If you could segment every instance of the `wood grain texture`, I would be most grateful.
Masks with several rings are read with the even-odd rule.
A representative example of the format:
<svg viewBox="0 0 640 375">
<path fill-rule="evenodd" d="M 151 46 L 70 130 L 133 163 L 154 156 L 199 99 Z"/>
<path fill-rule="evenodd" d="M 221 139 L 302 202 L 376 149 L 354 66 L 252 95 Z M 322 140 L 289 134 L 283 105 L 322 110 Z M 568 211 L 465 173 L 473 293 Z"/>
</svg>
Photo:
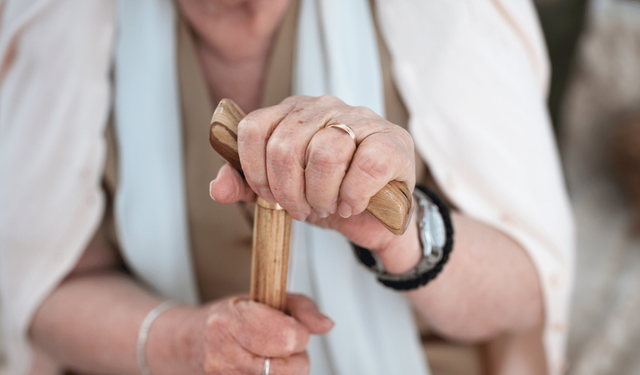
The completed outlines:
<svg viewBox="0 0 640 375">
<path fill-rule="evenodd" d="M 397 235 L 403 234 L 405 232 L 409 222 L 412 205 L 412 195 L 405 183 L 397 181 L 391 181 L 386 185 L 371 198 L 366 209 L 370 213 L 391 232 Z"/>
<path fill-rule="evenodd" d="M 284 312 L 286 308 L 286 294 L 291 226 L 291 218 L 287 212 L 281 209 L 265 208 L 270 205 L 259 197 L 255 209 L 254 225 L 250 299 L 262 303 Z"/>
<path fill-rule="evenodd" d="M 222 99 L 215 110 L 211 122 L 209 141 L 212 147 L 237 170 L 242 174 L 241 164 L 239 159 L 237 137 L 239 123 L 246 115 L 236 103 L 229 99 Z"/>
<path fill-rule="evenodd" d="M 397 235 L 403 234 L 406 230 L 410 218 L 412 205 L 412 196 L 405 183 L 397 181 L 391 181 L 370 199 L 367 210 L 390 231 Z M 237 149 L 237 127 L 244 114 L 240 108 L 230 99 L 223 99 L 214 112 L 211 125 L 210 138 L 211 145 L 235 168 L 242 173 Z"/>
</svg>

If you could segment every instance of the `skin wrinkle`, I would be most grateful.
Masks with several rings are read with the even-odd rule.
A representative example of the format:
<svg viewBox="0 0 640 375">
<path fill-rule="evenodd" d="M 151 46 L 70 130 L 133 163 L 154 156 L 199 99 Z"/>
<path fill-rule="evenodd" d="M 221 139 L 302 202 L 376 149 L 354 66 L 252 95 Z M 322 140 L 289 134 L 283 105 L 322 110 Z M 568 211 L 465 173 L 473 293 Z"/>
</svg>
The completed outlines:
<svg viewBox="0 0 640 375">
<path fill-rule="evenodd" d="M 394 168 L 389 168 L 397 160 L 403 159 L 392 155 L 394 153 L 382 152 L 385 148 L 385 138 L 383 137 L 381 142 L 373 138 L 368 138 L 368 141 L 360 144 L 370 146 L 366 148 L 358 148 L 355 153 L 351 163 L 351 167 L 345 178 L 341 192 L 341 199 L 346 201 L 351 205 L 354 210 L 353 214 L 359 214 L 365 209 L 371 196 L 372 196 L 385 185 L 379 186 L 374 185 L 367 190 L 368 194 L 361 194 L 358 190 L 362 191 L 362 183 L 354 187 L 351 182 L 354 178 L 354 172 L 359 179 L 364 177 L 371 182 L 382 181 L 388 181 L 396 179 L 404 180 L 408 179 L 407 183 L 411 188 L 415 182 L 410 178 L 414 168 L 412 164 L 409 167 L 399 168 L 403 173 L 394 172 Z M 397 155 L 405 154 L 404 150 L 393 144 L 392 148 L 396 150 Z M 413 160 L 413 152 L 408 155 L 408 160 Z"/>
<path fill-rule="evenodd" d="M 341 182 L 350 166 L 353 149 L 356 147 L 349 137 L 345 137 L 345 133 L 342 130 L 336 129 L 332 132 L 325 132 L 315 135 L 305 154 L 305 168 L 304 177 L 306 190 L 305 195 L 310 205 L 323 216 L 327 216 L 329 212 L 334 213 L 337 208 L 338 198 L 339 191 L 341 187 Z M 336 180 L 335 184 L 325 186 L 323 190 L 319 181 L 331 181 Z M 338 151 L 325 146 L 326 144 L 337 145 L 341 143 L 345 143 L 344 147 L 337 147 Z M 337 154 L 337 160 L 332 160 Z M 326 196 L 332 197 L 327 201 Z M 327 141 L 322 142 L 326 137 Z"/>
<path fill-rule="evenodd" d="M 275 135 L 267 140 L 267 150 L 265 159 L 272 161 L 267 168 L 267 175 L 270 181 L 280 181 L 279 186 L 273 186 L 271 190 L 279 203 L 289 209 L 291 216 L 298 220 L 304 220 L 311 211 L 311 207 L 304 198 L 307 193 L 304 182 L 304 173 L 306 169 L 305 152 L 301 151 L 308 149 L 314 135 L 323 128 L 325 123 L 331 118 L 332 114 L 322 110 L 322 108 L 306 111 L 306 106 L 298 102 L 294 108 L 281 123 L 285 125 L 274 131 Z M 311 137 L 306 137 L 306 144 L 293 144 L 289 141 L 294 138 L 298 127 L 290 124 L 302 124 L 314 131 Z M 288 163 L 288 159 L 297 162 L 297 168 L 303 176 L 300 180 L 295 180 L 278 177 L 284 175 L 297 175 L 296 171 L 291 169 L 294 163 Z M 333 100 L 319 98 L 307 100 L 313 103 L 320 103 Z M 298 195 L 293 195 L 294 200 L 287 200 L 288 192 L 297 191 Z M 301 119 L 299 114 L 305 114 Z M 299 99 L 308 99 L 306 96 Z M 319 119 L 317 113 L 321 114 Z"/>
<path fill-rule="evenodd" d="M 299 369 L 307 369 L 309 365 L 305 348 L 309 338 L 308 332 L 325 332 L 326 328 L 333 326 L 332 322 L 318 312 L 316 304 L 301 295 L 289 294 L 291 317 L 244 298 L 231 298 L 219 305 L 214 305 L 209 316 L 205 321 L 210 333 L 205 339 L 208 343 L 208 353 L 203 364 L 203 368 L 216 373 L 235 374 L 246 371 L 259 373 L 263 365 L 265 356 L 272 357 L 272 369 L 285 368 L 290 365 Z M 239 352 L 233 350 L 234 346 L 229 344 L 230 341 L 247 350 Z M 271 324 L 257 323 L 270 320 Z M 214 354 L 222 348 L 223 353 Z M 239 319 L 232 316 L 238 315 Z M 210 329 L 218 327 L 222 329 Z"/>
<path fill-rule="evenodd" d="M 250 186 L 254 188 L 256 184 L 262 184 L 264 180 L 275 181 L 268 186 L 275 199 L 297 219 L 302 220 L 311 212 L 312 207 L 305 198 L 308 192 L 302 179 L 309 164 L 307 151 L 312 143 L 315 135 L 326 123 L 333 122 L 349 123 L 365 139 L 372 132 L 378 134 L 395 136 L 398 129 L 387 121 L 379 117 L 372 111 L 363 107 L 348 107 L 338 99 L 330 96 L 325 96 L 318 98 L 298 97 L 282 103 L 284 110 L 293 107 L 268 138 L 258 131 L 248 135 L 240 150 L 246 148 L 253 150 L 252 157 L 259 156 L 260 141 L 266 142 L 264 162 L 266 166 L 266 178 L 259 176 L 264 172 L 252 170 L 261 163 L 255 161 L 246 174 Z M 376 193 L 383 186 L 369 187 L 370 193 L 364 194 L 353 194 L 353 198 L 341 199 L 347 203 L 357 206 L 356 214 L 362 212 L 366 207 L 369 197 Z M 381 164 L 375 162 L 379 155 L 366 156 L 359 153 L 355 154 L 356 159 L 363 158 L 361 166 L 368 173 L 366 159 L 371 158 L 368 165 L 374 170 Z M 408 173 L 404 173 L 406 166 L 400 166 L 402 173 L 401 177 L 409 179 L 409 184 L 414 184 Z M 303 134 L 303 143 L 292 143 L 290 139 L 296 139 L 296 134 Z M 404 155 L 404 151 L 397 144 L 391 148 L 398 150 L 396 155 Z M 319 187 L 316 191 L 324 191 L 327 187 Z M 256 190 L 260 191 L 267 187 L 259 186 Z M 403 134 L 399 137 L 404 140 L 408 136 Z M 267 115 L 270 113 L 261 113 L 257 110 L 258 115 Z M 306 125 L 304 130 L 300 128 L 301 123 Z M 325 106 L 334 106 L 334 111 Z M 340 201 L 336 197 L 328 200 Z M 385 153 L 386 160 L 392 160 Z M 386 128 L 382 130 L 378 129 L 381 125 Z M 409 160 L 413 160 L 413 155 L 409 155 Z M 406 158 L 401 157 L 393 159 L 402 160 Z M 372 172 L 373 180 L 377 174 Z M 373 137 L 377 139 L 384 139 L 384 137 Z M 346 181 L 350 179 L 348 171 Z M 250 147 L 255 142 L 257 147 Z M 292 180 L 290 176 L 298 176 Z M 388 170 L 382 174 L 389 174 Z"/>
<path fill-rule="evenodd" d="M 345 160 L 341 160 L 333 161 L 331 156 L 335 154 L 333 147 L 323 147 L 322 143 L 317 142 L 321 144 L 312 146 L 311 141 L 309 146 L 306 150 L 303 162 L 303 166 L 306 172 L 309 165 L 309 159 L 316 160 L 316 164 L 325 165 L 328 170 L 331 170 L 345 164 Z M 335 142 L 341 142 L 341 141 L 346 133 L 342 130 L 339 129 L 323 128 L 319 131 L 328 130 L 334 130 L 338 135 L 334 135 L 330 137 L 337 139 L 329 143 L 333 146 L 335 146 Z M 345 173 L 347 169 L 351 158 L 348 158 L 347 162 L 347 168 L 344 168 Z M 348 140 L 348 146 L 354 143 L 350 140 Z M 314 138 L 318 136 L 315 134 Z"/>
<path fill-rule="evenodd" d="M 256 172 L 252 163 L 242 163 L 242 160 L 255 160 L 253 156 L 259 157 L 261 153 L 265 152 L 262 147 L 258 148 L 249 146 L 245 147 L 248 144 L 266 144 L 270 140 L 275 128 L 279 126 L 289 113 L 288 109 L 296 104 L 292 99 L 287 99 L 282 102 L 280 106 L 257 110 L 247 115 L 238 125 L 238 135 L 239 139 L 238 146 L 238 150 L 241 157 L 241 164 L 246 177 L 246 181 L 253 191 L 260 191 L 261 197 L 271 202 L 276 202 L 271 191 L 267 174 L 261 174 L 261 170 L 266 170 L 266 163 Z M 263 143 L 259 142 L 261 135 L 259 121 L 254 121 L 254 118 L 260 118 L 261 115 L 267 115 L 271 112 L 282 113 L 282 116 L 277 116 L 275 121 L 266 130 L 265 138 L 267 142 Z M 244 159 L 243 155 L 247 155 Z"/>
<path fill-rule="evenodd" d="M 256 307 L 258 304 L 252 301 L 246 301 L 244 305 L 237 310 L 241 315 L 240 321 L 244 322 L 243 326 L 245 330 L 240 330 L 241 326 L 236 327 L 236 337 L 241 345 L 251 352 L 261 354 L 267 355 L 271 354 L 272 348 L 282 347 L 284 350 L 281 354 L 285 356 L 289 356 L 304 350 L 308 341 L 309 337 L 305 326 L 292 317 L 288 316 L 262 305 L 258 306 L 257 309 L 245 310 L 249 307 Z M 256 325 L 256 321 L 264 322 L 267 317 L 271 318 L 271 324 L 265 325 L 261 323 Z M 256 319 L 255 312 L 260 312 L 260 315 L 266 315 L 261 319 Z M 246 328 L 249 328 L 249 332 L 247 332 Z M 253 346 L 259 344 L 257 348 Z M 281 353 L 277 350 L 275 353 Z"/>
</svg>

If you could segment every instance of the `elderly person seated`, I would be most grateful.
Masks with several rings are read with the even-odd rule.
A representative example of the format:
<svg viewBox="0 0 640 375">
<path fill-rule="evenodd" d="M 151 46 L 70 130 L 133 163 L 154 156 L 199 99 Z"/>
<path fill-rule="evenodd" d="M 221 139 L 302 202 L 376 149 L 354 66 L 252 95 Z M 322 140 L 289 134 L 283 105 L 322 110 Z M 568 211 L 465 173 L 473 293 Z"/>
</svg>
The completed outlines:
<svg viewBox="0 0 640 375">
<path fill-rule="evenodd" d="M 93 0 L 6 0 L 4 6 L 0 42 L 2 88 L 0 102 L 0 228 L 3 319 L 8 341 L 8 369 L 11 374 L 55 372 L 65 369 L 79 373 L 144 374 L 428 374 L 412 315 L 413 307 L 433 332 L 455 342 L 488 343 L 487 363 L 492 374 L 560 374 L 572 276 L 572 223 L 545 103 L 548 66 L 532 5 L 524 0 L 516 3 L 436 0 L 421 2 L 309 0 L 156 0 Z M 252 230 L 244 217 L 256 195 L 279 204 L 293 216 L 288 315 L 247 299 L 250 254 L 246 244 Z M 415 210 L 404 235 L 393 235 L 364 210 L 372 196 L 393 179 L 406 184 L 419 202 L 433 208 L 434 228 L 418 226 L 425 214 Z M 238 144 L 244 177 L 212 153 L 206 132 L 213 107 L 222 97 L 234 99 L 248 115 L 239 125 Z M 424 236 L 431 236 L 442 256 L 431 264 L 426 259 Z M 374 272 L 359 263 L 352 246 L 362 259 L 378 259 Z M 356 142 L 344 130 L 325 126 L 339 122 L 352 131 Z M 400 275 L 387 283 L 383 275 Z"/>
</svg>

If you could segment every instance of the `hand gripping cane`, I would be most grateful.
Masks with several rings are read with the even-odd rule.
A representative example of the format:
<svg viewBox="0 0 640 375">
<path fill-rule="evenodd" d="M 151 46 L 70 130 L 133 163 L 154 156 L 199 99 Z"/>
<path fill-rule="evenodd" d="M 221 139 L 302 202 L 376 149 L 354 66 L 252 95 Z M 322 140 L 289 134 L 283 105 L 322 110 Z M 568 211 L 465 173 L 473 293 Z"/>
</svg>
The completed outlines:
<svg viewBox="0 0 640 375">
<path fill-rule="evenodd" d="M 253 246 L 250 299 L 284 312 L 286 306 L 286 292 L 291 224 L 291 218 L 278 203 L 271 203 L 257 196 L 254 219 L 253 234 Z M 370 199 L 367 210 L 391 232 L 398 235 L 404 233 L 409 222 L 412 205 L 412 197 L 405 183 L 397 181 L 391 181 Z M 243 175 L 238 153 L 237 136 L 238 124 L 246 115 L 231 99 L 223 99 L 214 112 L 210 130 L 210 142 L 213 148 L 239 172 Z"/>
</svg>

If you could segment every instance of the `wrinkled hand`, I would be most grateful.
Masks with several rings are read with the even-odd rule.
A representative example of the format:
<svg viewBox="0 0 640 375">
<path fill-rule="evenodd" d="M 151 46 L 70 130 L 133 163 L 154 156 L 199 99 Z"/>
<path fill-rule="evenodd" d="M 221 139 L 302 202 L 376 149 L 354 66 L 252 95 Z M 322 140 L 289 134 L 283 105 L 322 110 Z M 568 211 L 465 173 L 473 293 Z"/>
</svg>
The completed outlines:
<svg viewBox="0 0 640 375">
<path fill-rule="evenodd" d="M 287 298 L 290 316 L 262 304 L 244 298 L 232 297 L 203 307 L 200 322 L 193 325 L 192 336 L 197 337 L 192 356 L 194 367 L 204 374 L 246 374 L 255 375 L 261 373 L 266 356 L 271 358 L 271 374 L 291 374 L 300 375 L 309 373 L 309 361 L 305 349 L 311 334 L 325 334 L 333 327 L 333 322 L 319 312 L 314 302 L 305 296 L 290 293 Z"/>
<path fill-rule="evenodd" d="M 304 220 L 320 226 L 337 230 L 354 242 L 371 249 L 381 249 L 395 237 L 369 214 L 364 211 L 371 197 L 392 180 L 403 181 L 412 191 L 415 184 L 414 150 L 411 136 L 402 128 L 393 124 L 366 108 L 349 106 L 333 96 L 313 97 L 297 96 L 285 99 L 281 104 L 249 113 L 238 125 L 238 150 L 246 182 L 228 164 L 222 168 L 210 188 L 211 197 L 224 203 L 255 199 L 254 192 L 269 201 L 277 201 L 295 220 Z M 353 129 L 357 137 L 357 147 L 349 135 L 341 129 L 325 127 L 334 123 L 346 124 Z"/>
</svg>

